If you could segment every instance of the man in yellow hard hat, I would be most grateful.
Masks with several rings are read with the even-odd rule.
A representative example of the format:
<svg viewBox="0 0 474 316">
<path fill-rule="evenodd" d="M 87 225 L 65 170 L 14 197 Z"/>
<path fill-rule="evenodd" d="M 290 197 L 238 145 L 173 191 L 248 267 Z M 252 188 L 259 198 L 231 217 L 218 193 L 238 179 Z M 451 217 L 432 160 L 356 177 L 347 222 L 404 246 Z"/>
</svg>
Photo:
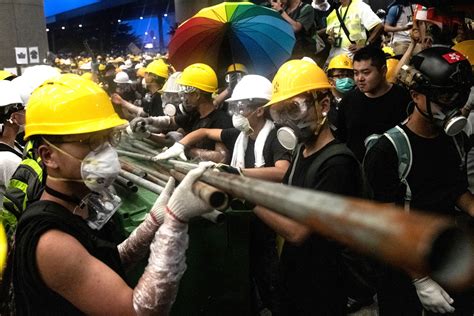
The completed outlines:
<svg viewBox="0 0 474 316">
<path fill-rule="evenodd" d="M 232 121 L 230 116 L 222 109 L 217 109 L 213 103 L 212 94 L 217 91 L 218 83 L 216 74 L 210 66 L 201 63 L 197 63 L 186 67 L 177 81 L 180 87 L 179 93 L 185 114 L 180 114 L 173 117 L 165 116 L 161 116 L 146 118 L 138 118 L 131 122 L 130 126 L 132 131 L 137 134 L 144 125 L 150 125 L 161 130 L 174 130 L 181 128 L 186 133 L 202 128 L 216 128 L 223 129 L 232 127 Z M 197 157 L 203 160 L 210 160 L 216 162 L 222 162 L 226 161 L 227 155 L 227 151 L 222 143 L 206 139 L 189 149 L 189 155 L 192 157 Z M 149 137 L 150 133 L 146 133 L 145 137 Z"/>
<path fill-rule="evenodd" d="M 293 159 L 282 183 L 294 186 L 352 196 L 362 196 L 362 177 L 360 165 L 354 155 L 346 146 L 335 139 L 326 119 L 333 97 L 330 91 L 331 85 L 324 71 L 315 64 L 304 60 L 290 60 L 281 66 L 273 80 L 273 93 L 269 103 L 271 118 L 282 127 L 277 132 L 278 139 L 285 148 L 294 150 Z M 311 232 L 309 228 L 288 218 L 258 206 L 254 211 L 262 220 L 286 240 L 280 259 L 280 315 L 345 315 L 349 292 L 341 289 L 353 289 L 358 296 L 364 292 L 346 281 L 343 267 L 342 254 L 342 247 L 318 234 Z"/>
<path fill-rule="evenodd" d="M 162 59 L 159 59 L 152 62 L 146 67 L 144 81 L 145 79 L 146 89 L 150 92 L 143 97 L 141 104 L 141 108 L 136 107 L 135 105 L 121 98 L 118 94 L 115 94 L 111 97 L 113 102 L 120 105 L 128 111 L 133 113 L 137 116 L 143 114 L 141 113 L 142 107 L 145 115 L 155 116 L 159 116 L 163 115 L 162 100 L 159 92 L 172 71 L 171 66 Z"/>
<path fill-rule="evenodd" d="M 341 54 L 336 56 L 331 59 L 328 66 L 327 73 L 329 80 L 334 89 L 332 90 L 335 97 L 338 102 L 344 95 L 353 90 L 355 86 L 353 70 L 352 60 L 349 56 L 345 54 Z"/>
<path fill-rule="evenodd" d="M 42 160 L 47 174 L 44 191 L 39 201 L 28 206 L 21 218 L 16 231 L 13 259 L 13 278 L 16 312 L 21 315 L 35 313 L 47 315 L 58 314 L 168 314 L 176 295 L 179 281 L 185 270 L 185 252 L 188 241 L 186 234 L 188 219 L 206 212 L 209 206 L 192 193 L 191 186 L 204 171 L 204 166 L 190 172 L 173 193 L 174 181 L 170 180 L 143 223 L 121 244 L 117 245 L 111 241 L 109 220 L 120 205 L 120 199 L 109 187 L 120 172 L 120 165 L 117 154 L 113 146 L 119 139 L 119 128 L 127 123 L 115 113 L 106 93 L 94 83 L 74 75 L 64 75 L 56 79 L 47 81 L 34 92 L 30 98 L 26 115 L 26 139 L 35 139 L 36 149 Z M 125 271 L 135 262 L 144 258 L 149 251 L 150 255 L 146 270 L 135 288 L 130 288 L 125 281 Z"/>
</svg>

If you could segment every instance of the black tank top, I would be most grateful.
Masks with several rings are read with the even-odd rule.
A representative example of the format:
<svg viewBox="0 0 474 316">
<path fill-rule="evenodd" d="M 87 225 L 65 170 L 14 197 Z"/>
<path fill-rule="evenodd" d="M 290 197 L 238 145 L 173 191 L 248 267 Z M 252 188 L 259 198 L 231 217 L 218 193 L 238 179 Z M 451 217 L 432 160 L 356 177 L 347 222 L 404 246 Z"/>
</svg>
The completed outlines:
<svg viewBox="0 0 474 316">
<path fill-rule="evenodd" d="M 109 223 L 99 232 L 92 230 L 81 217 L 74 215 L 62 206 L 50 201 L 38 201 L 29 206 L 22 216 L 18 225 L 15 237 L 15 245 L 13 261 L 13 281 L 16 311 L 17 315 L 83 315 L 80 311 L 68 301 L 47 287 L 39 274 L 36 263 L 36 248 L 40 237 L 46 232 L 52 229 L 60 230 L 76 238 L 90 254 L 104 263 L 125 279 L 125 274 L 122 267 L 116 244 L 106 240 L 101 236 L 104 230 L 111 231 L 106 228 Z"/>
</svg>

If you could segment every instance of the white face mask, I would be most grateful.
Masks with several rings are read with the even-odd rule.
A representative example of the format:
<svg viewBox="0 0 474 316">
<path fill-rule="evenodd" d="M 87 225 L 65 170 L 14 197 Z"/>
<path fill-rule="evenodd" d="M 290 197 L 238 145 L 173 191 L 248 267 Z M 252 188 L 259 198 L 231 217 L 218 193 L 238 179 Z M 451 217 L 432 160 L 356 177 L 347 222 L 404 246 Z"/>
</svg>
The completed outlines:
<svg viewBox="0 0 474 316">
<path fill-rule="evenodd" d="M 121 168 L 117 152 L 110 144 L 106 144 L 100 151 L 92 151 L 82 160 L 81 167 L 81 176 L 86 186 L 93 192 L 102 192 L 114 182 L 120 172 Z"/>
<path fill-rule="evenodd" d="M 68 179 L 48 177 L 62 181 L 68 181 L 83 182 L 91 192 L 84 197 L 78 207 L 82 208 L 87 206 L 89 210 L 89 216 L 87 220 L 88 225 L 93 229 L 100 230 L 107 222 L 122 204 L 120 198 L 111 191 L 111 186 L 117 177 L 121 169 L 120 164 L 116 150 L 107 142 L 99 151 L 92 151 L 82 159 L 77 158 L 46 140 L 45 142 L 62 153 L 68 156 L 81 161 L 81 180 L 73 179 Z"/>
<path fill-rule="evenodd" d="M 247 135 L 252 133 L 253 132 L 253 128 L 251 127 L 248 119 L 244 116 L 240 114 L 234 114 L 232 117 L 232 122 L 234 127 L 242 132 L 246 133 Z"/>
</svg>

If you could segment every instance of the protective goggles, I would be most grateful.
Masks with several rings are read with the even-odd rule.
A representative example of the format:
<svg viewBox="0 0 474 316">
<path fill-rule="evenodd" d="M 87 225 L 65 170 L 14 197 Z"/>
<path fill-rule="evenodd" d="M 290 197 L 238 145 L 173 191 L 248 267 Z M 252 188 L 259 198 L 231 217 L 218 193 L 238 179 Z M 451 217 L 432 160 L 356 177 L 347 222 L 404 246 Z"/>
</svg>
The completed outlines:
<svg viewBox="0 0 474 316">
<path fill-rule="evenodd" d="M 228 102 L 228 111 L 231 115 L 238 114 L 245 116 L 253 112 L 265 102 L 257 103 L 253 100 L 240 100 L 238 101 L 234 101 Z"/>
<path fill-rule="evenodd" d="M 104 148 L 105 144 L 109 144 L 114 147 L 117 147 L 120 142 L 121 138 L 121 130 L 114 130 L 106 134 L 101 134 L 95 133 L 90 136 L 83 139 L 75 140 L 56 140 L 50 142 L 55 143 L 79 143 L 83 144 L 88 145 L 91 151 L 99 151 Z"/>
<path fill-rule="evenodd" d="M 282 124 L 288 121 L 297 122 L 305 118 L 308 114 L 309 110 L 313 106 L 313 101 L 303 97 L 299 98 L 295 98 L 272 105 L 270 109 L 270 114 L 275 123 Z"/>
<path fill-rule="evenodd" d="M 229 72 L 231 73 L 227 73 L 224 78 L 227 84 L 231 82 L 240 81 L 240 80 L 244 75 L 243 73 L 239 72 Z"/>
<path fill-rule="evenodd" d="M 182 85 L 180 85 L 179 88 L 179 92 L 177 92 L 181 95 L 182 94 L 188 94 L 193 93 L 197 91 L 197 88 L 192 86 Z"/>
<path fill-rule="evenodd" d="M 178 93 L 176 93 L 164 92 L 162 95 L 162 101 L 163 105 L 170 103 L 173 104 L 177 104 L 181 102 L 180 97 Z"/>
<path fill-rule="evenodd" d="M 442 88 L 433 88 L 435 89 L 430 89 L 429 94 L 431 100 L 445 107 L 454 108 L 458 108 L 464 106 L 469 96 L 469 90 L 466 89 L 465 93 L 456 89 L 450 88 L 452 89 Z"/>
</svg>

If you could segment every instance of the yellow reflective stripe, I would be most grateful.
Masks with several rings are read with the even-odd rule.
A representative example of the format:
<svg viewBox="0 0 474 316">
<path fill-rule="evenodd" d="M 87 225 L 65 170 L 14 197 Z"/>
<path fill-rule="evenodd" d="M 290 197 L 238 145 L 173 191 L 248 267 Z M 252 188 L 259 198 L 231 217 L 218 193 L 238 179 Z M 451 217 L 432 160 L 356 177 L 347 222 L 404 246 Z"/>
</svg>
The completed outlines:
<svg viewBox="0 0 474 316">
<path fill-rule="evenodd" d="M 9 184 L 10 187 L 12 187 L 16 188 L 20 190 L 24 193 L 24 197 L 22 205 L 24 211 L 24 209 L 26 209 L 27 196 L 27 192 L 28 184 L 16 179 L 12 179 Z"/>
<path fill-rule="evenodd" d="M 21 163 L 30 167 L 33 169 L 40 179 L 41 181 L 42 179 L 42 177 L 43 171 L 39 164 L 35 160 L 31 159 L 26 159 L 21 162 Z"/>
</svg>

